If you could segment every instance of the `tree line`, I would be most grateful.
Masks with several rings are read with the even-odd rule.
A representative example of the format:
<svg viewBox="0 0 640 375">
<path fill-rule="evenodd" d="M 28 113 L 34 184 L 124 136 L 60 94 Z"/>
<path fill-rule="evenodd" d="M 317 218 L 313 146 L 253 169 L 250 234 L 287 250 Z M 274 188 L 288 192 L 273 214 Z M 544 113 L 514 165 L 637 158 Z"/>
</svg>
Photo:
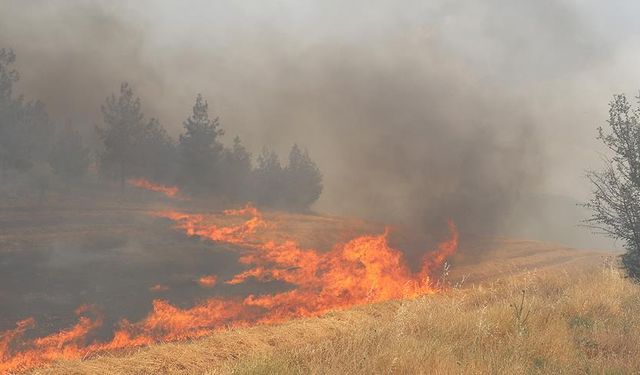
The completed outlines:
<svg viewBox="0 0 640 375">
<path fill-rule="evenodd" d="M 237 135 L 229 146 L 221 142 L 225 132 L 218 117 L 210 116 L 208 102 L 198 93 L 191 111 L 183 123 L 183 129 L 177 140 L 172 138 L 157 118 L 144 118 L 140 99 L 128 83 L 122 83 L 119 92 L 107 97 L 101 108 L 103 124 L 95 127 L 100 143 L 92 149 L 86 146 L 79 132 L 69 124 L 56 129 L 41 102 L 25 100 L 22 96 L 15 96 L 12 89 L 19 78 L 17 71 L 11 68 L 16 59 L 13 51 L 0 48 L 0 185 L 9 180 L 29 177 L 34 185 L 46 190 L 50 174 L 67 185 L 77 184 L 84 179 L 93 164 L 101 177 L 118 183 L 123 191 L 128 178 L 144 178 L 156 183 L 175 185 L 190 196 L 213 197 L 231 202 L 251 201 L 259 205 L 297 210 L 305 210 L 319 198 L 323 188 L 321 172 L 306 150 L 294 144 L 289 153 L 287 163 L 283 164 L 276 152 L 266 147 L 254 158 Z"/>
</svg>

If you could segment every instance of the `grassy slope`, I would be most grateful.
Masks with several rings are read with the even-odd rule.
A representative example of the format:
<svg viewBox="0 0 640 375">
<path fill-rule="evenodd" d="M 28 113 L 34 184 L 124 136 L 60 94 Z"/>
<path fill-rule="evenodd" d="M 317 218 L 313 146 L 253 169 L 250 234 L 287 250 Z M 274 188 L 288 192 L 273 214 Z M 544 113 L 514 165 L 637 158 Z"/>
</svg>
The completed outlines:
<svg viewBox="0 0 640 375">
<path fill-rule="evenodd" d="M 59 362 L 50 368 L 35 371 L 44 374 L 128 374 L 185 373 L 202 374 L 346 373 L 639 373 L 640 364 L 640 287 L 623 278 L 617 270 L 590 262 L 577 262 L 531 271 L 452 289 L 441 295 L 408 301 L 396 301 L 335 312 L 319 318 L 297 320 L 274 326 L 263 326 L 223 331 L 193 342 L 158 345 L 125 356 L 106 356 L 84 361 Z"/>
<path fill-rule="evenodd" d="M 410 301 L 396 301 L 335 312 L 319 318 L 298 320 L 274 326 L 263 326 L 223 331 L 193 342 L 156 345 L 126 354 L 112 354 L 81 361 L 60 362 L 33 372 L 47 374 L 265 373 L 486 373 L 639 373 L 640 367 L 640 289 L 610 269 L 603 271 L 601 253 L 577 250 L 539 242 L 489 238 L 476 238 L 462 244 L 463 251 L 454 258 L 448 280 L 454 285 L 464 278 L 464 284 L 442 295 Z M 273 215 L 270 219 L 280 222 L 278 228 L 285 234 L 294 233 L 301 242 L 326 248 L 336 241 L 350 238 L 354 234 L 380 231 L 379 226 L 356 222 L 346 224 L 342 219 L 301 215 L 295 218 Z M 3 234 L 3 242 L 43 236 L 48 240 L 64 236 L 77 237 L 79 233 L 94 229 L 93 220 L 84 220 L 82 224 L 46 229 L 40 224 L 24 233 L 23 226 Z M 520 301 L 521 290 L 526 290 L 523 313 L 530 312 L 526 322 L 519 323 L 512 304 Z M 118 229 L 101 225 L 98 231 Z M 17 212 L 7 212 L 13 221 Z M 70 210 L 69 214 L 76 218 L 79 213 Z M 357 229 L 342 232 L 344 227 Z"/>
<path fill-rule="evenodd" d="M 216 371 L 224 373 L 337 373 L 400 373 L 404 374 L 431 373 L 517 373 L 611 373 L 639 373 L 640 366 L 640 288 L 623 279 L 617 272 L 610 269 L 578 274 L 557 272 L 541 275 L 529 274 L 469 290 L 455 290 L 446 295 L 369 308 L 370 313 L 331 339 L 264 353 L 252 353 L 247 357 L 225 363 Z M 381 312 L 377 318 L 374 311 Z"/>
</svg>

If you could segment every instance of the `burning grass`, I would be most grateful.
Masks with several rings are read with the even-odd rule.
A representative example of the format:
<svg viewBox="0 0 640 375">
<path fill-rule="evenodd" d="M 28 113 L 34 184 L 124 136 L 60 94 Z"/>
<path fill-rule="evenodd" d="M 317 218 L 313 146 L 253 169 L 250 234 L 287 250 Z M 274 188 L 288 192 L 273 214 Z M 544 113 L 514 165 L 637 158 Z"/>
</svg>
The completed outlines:
<svg viewBox="0 0 640 375">
<path fill-rule="evenodd" d="M 434 251 L 425 253 L 420 270 L 414 273 L 408 266 L 401 251 L 388 245 L 387 234 L 358 236 L 347 242 L 335 244 L 331 250 L 325 252 L 302 246 L 292 238 L 282 242 L 256 237 L 256 232 L 273 227 L 274 223 L 266 221 L 258 210 L 249 205 L 244 208 L 224 211 L 225 221 L 237 221 L 241 217 L 240 223 L 221 225 L 216 215 L 201 215 L 172 211 L 157 212 L 153 215 L 173 220 L 175 228 L 189 235 L 212 241 L 235 245 L 243 251 L 240 261 L 248 269 L 223 282 L 230 285 L 240 284 L 250 279 L 267 282 L 275 280 L 287 283 L 293 289 L 270 294 L 251 294 L 247 296 L 213 297 L 200 301 L 191 307 L 181 308 L 163 299 L 155 299 L 151 310 L 145 318 L 136 322 L 121 320 L 109 341 L 98 341 L 91 339 L 91 333 L 103 325 L 103 318 L 98 308 L 83 307 L 77 311 L 78 321 L 73 327 L 46 336 L 30 339 L 25 333 L 37 323 L 32 318 L 18 322 L 14 328 L 0 334 L 0 373 L 22 370 L 44 365 L 52 361 L 83 358 L 112 350 L 125 350 L 154 343 L 198 338 L 229 326 L 239 327 L 261 323 L 276 323 L 295 318 L 317 316 L 329 311 L 394 299 L 410 298 L 435 293 L 442 289 L 430 278 L 433 269 L 438 267 L 457 250 L 458 236 L 454 223 L 449 223 L 450 238 L 440 243 Z M 218 281 L 215 275 L 205 275 L 197 281 L 204 287 L 213 287 Z M 158 284 L 150 288 L 154 293 L 163 291 L 163 285 Z"/>
<path fill-rule="evenodd" d="M 127 180 L 127 183 L 138 188 L 160 193 L 170 198 L 177 198 L 179 194 L 179 189 L 175 186 L 168 186 L 154 183 L 145 179 L 139 178 Z"/>
<path fill-rule="evenodd" d="M 614 268 L 592 266 L 587 268 L 557 269 L 521 274 L 478 286 L 452 289 L 446 293 L 408 300 L 385 302 L 327 314 L 322 317 L 297 320 L 273 326 L 261 326 L 223 331 L 193 342 L 152 346 L 129 356 L 107 356 L 87 361 L 59 362 L 50 368 L 34 371 L 39 374 L 149 374 L 166 373 L 209 374 L 408 373 L 551 373 L 555 374 L 594 373 L 626 374 L 640 372 L 640 287 L 626 279 Z"/>
</svg>

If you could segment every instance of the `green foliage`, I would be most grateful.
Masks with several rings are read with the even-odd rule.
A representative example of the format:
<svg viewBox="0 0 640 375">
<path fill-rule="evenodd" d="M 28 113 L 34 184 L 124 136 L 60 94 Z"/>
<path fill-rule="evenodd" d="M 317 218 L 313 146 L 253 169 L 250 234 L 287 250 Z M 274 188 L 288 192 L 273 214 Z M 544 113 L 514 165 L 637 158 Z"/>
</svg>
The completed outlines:
<svg viewBox="0 0 640 375">
<path fill-rule="evenodd" d="M 302 152 L 295 143 L 290 151 L 288 164 L 284 172 L 286 185 L 286 190 L 289 205 L 295 209 L 303 209 L 307 208 L 320 197 L 323 188 L 322 181 L 322 176 L 318 168 L 309 156 L 307 151 Z"/>
<path fill-rule="evenodd" d="M 96 129 L 103 143 L 104 149 L 100 156 L 100 164 L 101 172 L 105 175 L 119 178 L 122 185 L 127 177 L 158 177 L 166 168 L 172 158 L 173 144 L 165 129 L 160 125 L 159 121 L 153 118 L 145 122 L 141 107 L 140 99 L 134 95 L 133 89 L 126 83 L 122 83 L 119 96 L 112 95 L 106 99 L 106 103 L 102 107 L 105 127 Z"/>
<path fill-rule="evenodd" d="M 281 206 L 284 200 L 283 192 L 285 188 L 284 171 L 277 155 L 274 151 L 264 147 L 260 155 L 258 155 L 256 168 L 254 172 L 254 198 L 257 203 L 261 205 L 276 206 Z"/>
<path fill-rule="evenodd" d="M 288 164 L 283 167 L 276 153 L 265 147 L 257 159 L 257 166 L 254 172 L 254 197 L 257 204 L 279 207 L 298 211 L 308 209 L 310 205 L 318 199 L 322 191 L 322 176 L 318 168 L 309 156 L 307 151 L 302 152 L 295 143 L 289 153 Z"/>
<path fill-rule="evenodd" d="M 294 145 L 289 153 L 287 165 L 282 165 L 277 154 L 266 147 L 258 157 L 254 168 L 252 156 L 237 136 L 228 148 L 221 141 L 224 132 L 217 117 L 210 117 L 208 102 L 198 93 L 189 116 L 183 123 L 184 130 L 177 143 L 172 139 L 156 118 L 145 119 L 140 99 L 127 82 L 121 84 L 119 92 L 108 96 L 101 108 L 103 123 L 95 128 L 102 144 L 96 152 L 99 171 L 102 175 L 119 181 L 123 190 L 126 178 L 146 178 L 154 182 L 177 185 L 189 193 L 213 196 L 221 201 L 234 202 L 252 201 L 260 205 L 297 210 L 306 210 L 318 199 L 323 189 L 321 173 L 306 151 Z M 18 81 L 18 72 L 11 68 L 17 58 L 10 49 L 0 49 L 0 177 L 0 183 L 28 170 L 33 175 L 20 181 L 44 181 L 51 171 L 67 183 L 76 182 L 87 173 L 91 151 L 84 146 L 79 133 L 67 127 L 53 137 L 53 126 L 42 103 L 13 96 L 14 83 Z M 49 185 L 37 182 L 37 186 Z"/>
<path fill-rule="evenodd" d="M 15 55 L 12 50 L 0 49 L 0 167 L 3 175 L 9 170 L 23 171 L 29 169 L 36 163 L 47 159 L 49 150 L 52 127 L 47 113 L 42 102 L 37 101 L 25 101 L 23 97 L 14 98 L 12 94 L 13 90 L 13 84 L 18 81 L 18 73 L 10 67 L 15 61 Z"/>
<path fill-rule="evenodd" d="M 235 202 L 243 202 L 249 200 L 253 200 L 251 188 L 252 156 L 246 149 L 237 135 L 233 141 L 232 148 L 224 150 L 224 155 L 221 167 L 219 171 L 221 177 L 221 190 L 226 197 Z"/>
<path fill-rule="evenodd" d="M 198 94 L 190 116 L 183 124 L 185 131 L 179 138 L 180 162 L 182 181 L 189 187 L 192 192 L 209 191 L 217 191 L 220 186 L 220 181 L 216 175 L 219 169 L 223 150 L 223 146 L 219 139 L 224 133 L 220 126 L 218 118 L 209 118 L 207 101 L 203 99 L 202 95 Z"/>
<path fill-rule="evenodd" d="M 591 171 L 587 175 L 593 186 L 592 198 L 584 205 L 592 210 L 593 214 L 585 223 L 590 226 L 599 230 L 610 237 L 623 241 L 626 251 L 621 257 L 623 265 L 630 277 L 640 280 L 640 107 L 632 108 L 625 95 L 616 95 L 610 103 L 608 129 L 599 128 L 599 138 L 609 149 L 613 154 L 612 158 L 607 158 L 603 169 L 599 171 Z"/>
<path fill-rule="evenodd" d="M 11 65 L 15 62 L 16 56 L 14 52 L 10 49 L 1 48 L 0 51 L 0 105 L 3 106 L 7 104 L 11 100 L 13 84 L 18 81 L 19 76 L 16 70 L 11 69 Z"/>
<path fill-rule="evenodd" d="M 137 143 L 141 136 L 143 129 L 141 106 L 140 99 L 134 95 L 133 90 L 127 83 L 121 83 L 120 94 L 116 97 L 114 93 L 106 99 L 106 103 L 101 108 L 103 115 L 105 127 L 97 128 L 98 134 L 103 142 L 104 150 L 100 157 L 100 167 L 103 174 L 119 178 L 123 185 L 125 178 L 131 175 L 131 166 L 136 163 L 137 151 Z"/>
<path fill-rule="evenodd" d="M 137 143 L 138 156 L 134 171 L 135 176 L 144 176 L 158 182 L 172 182 L 176 166 L 176 148 L 175 143 L 164 128 L 157 119 L 152 118 L 143 125 L 141 136 Z"/>
</svg>

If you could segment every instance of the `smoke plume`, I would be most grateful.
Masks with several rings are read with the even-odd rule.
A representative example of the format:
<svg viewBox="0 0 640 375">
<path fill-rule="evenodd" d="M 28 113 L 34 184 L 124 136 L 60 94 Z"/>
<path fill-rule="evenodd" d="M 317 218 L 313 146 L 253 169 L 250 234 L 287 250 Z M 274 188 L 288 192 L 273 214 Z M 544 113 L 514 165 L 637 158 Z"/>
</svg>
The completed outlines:
<svg viewBox="0 0 640 375">
<path fill-rule="evenodd" d="M 487 2 L 462 1 L 397 3 L 392 1 L 321 2 L 302 1 L 225 3 L 196 1 L 184 5 L 149 2 L 32 2 L 7 1 L 0 5 L 0 45 L 16 50 L 21 78 L 19 91 L 44 101 L 57 121 L 73 120 L 89 134 L 100 119 L 99 107 L 106 96 L 116 91 L 121 81 L 130 82 L 142 100 L 147 117 L 157 117 L 174 136 L 178 134 L 197 93 L 202 92 L 227 131 L 227 145 L 237 133 L 255 154 L 264 144 L 274 147 L 282 156 L 294 141 L 306 147 L 325 175 L 325 192 L 314 208 L 323 212 L 366 216 L 384 221 L 444 226 L 447 217 L 457 221 L 463 231 L 490 232 L 501 229 L 514 203 L 525 193 L 545 188 L 548 180 L 579 164 L 569 156 L 557 167 L 547 165 L 549 155 L 558 155 L 575 131 L 563 129 L 556 140 L 555 130 L 571 116 L 553 104 L 563 99 L 575 114 L 590 106 L 569 97 L 579 89 L 570 84 L 578 73 L 605 65 L 617 51 L 609 41 L 615 33 L 603 31 L 607 24 L 590 22 L 601 6 L 588 2 L 581 7 L 568 1 L 551 0 L 519 3 L 495 0 Z M 597 121 L 592 120 L 578 142 L 589 143 Z M 560 194 L 577 191 L 569 183 Z M 576 179 L 584 166 L 575 168 Z M 605 89 L 597 99 L 610 95 Z"/>
</svg>

